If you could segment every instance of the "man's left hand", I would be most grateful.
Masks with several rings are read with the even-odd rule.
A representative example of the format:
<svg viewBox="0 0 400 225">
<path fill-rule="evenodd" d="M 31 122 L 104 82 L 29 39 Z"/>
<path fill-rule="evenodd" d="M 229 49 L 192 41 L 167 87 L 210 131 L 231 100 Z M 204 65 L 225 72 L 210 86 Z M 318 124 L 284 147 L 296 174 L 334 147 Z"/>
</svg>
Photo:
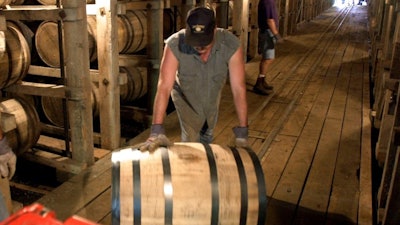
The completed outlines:
<svg viewBox="0 0 400 225">
<path fill-rule="evenodd" d="M 284 40 L 279 33 L 278 33 L 274 35 L 274 40 L 275 38 L 276 43 L 283 43 L 284 41 Z"/>
</svg>

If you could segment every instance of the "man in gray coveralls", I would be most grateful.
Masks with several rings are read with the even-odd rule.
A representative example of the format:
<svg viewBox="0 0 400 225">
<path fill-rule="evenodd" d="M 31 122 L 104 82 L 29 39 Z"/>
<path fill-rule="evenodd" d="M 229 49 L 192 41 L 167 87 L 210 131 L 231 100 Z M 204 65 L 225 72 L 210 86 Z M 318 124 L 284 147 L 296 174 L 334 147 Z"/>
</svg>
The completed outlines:
<svg viewBox="0 0 400 225">
<path fill-rule="evenodd" d="M 140 149 L 148 149 L 153 150 L 159 146 L 169 146 L 169 141 L 164 132 L 163 123 L 170 95 L 177 111 L 181 129 L 181 138 L 183 142 L 192 142 L 211 143 L 213 139 L 213 131 L 217 122 L 221 93 L 226 81 L 229 71 L 229 79 L 239 123 L 233 130 L 235 137 L 235 145 L 239 147 L 247 146 L 248 130 L 247 106 L 245 76 L 243 51 L 238 38 L 226 30 L 216 27 L 215 15 L 213 10 L 203 7 L 197 7 L 188 12 L 185 28 L 170 36 L 165 42 L 166 44 L 161 62 L 160 72 L 157 91 L 154 102 L 153 117 L 150 136 L 146 142 L 141 145 Z"/>
</svg>

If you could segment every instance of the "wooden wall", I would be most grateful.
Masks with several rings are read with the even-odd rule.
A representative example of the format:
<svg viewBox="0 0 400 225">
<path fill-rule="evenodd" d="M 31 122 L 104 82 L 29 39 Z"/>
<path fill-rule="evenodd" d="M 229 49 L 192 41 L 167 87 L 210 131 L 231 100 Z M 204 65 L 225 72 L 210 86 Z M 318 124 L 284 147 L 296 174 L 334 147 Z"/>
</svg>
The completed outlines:
<svg viewBox="0 0 400 225">
<path fill-rule="evenodd" d="M 399 100 L 400 92 L 399 88 L 400 74 L 400 14 L 398 10 L 400 2 L 392 0 L 368 0 L 369 8 L 369 16 L 371 47 L 371 75 L 373 99 L 373 104 L 371 114 L 374 126 L 379 132 L 375 148 L 375 157 L 378 165 L 383 172 L 379 176 L 375 181 L 380 183 L 377 194 L 376 192 L 378 213 L 377 223 L 382 225 L 387 224 L 397 224 L 400 219 L 400 195 L 399 191 L 400 187 L 400 154 L 399 149 L 400 141 L 399 137 L 400 115 L 400 107 Z"/>
<path fill-rule="evenodd" d="M 280 33 L 284 36 L 290 35 L 296 32 L 296 27 L 301 24 L 310 21 L 327 9 L 331 7 L 334 3 L 334 0 L 276 0 L 277 5 L 279 9 L 280 21 Z"/>
</svg>

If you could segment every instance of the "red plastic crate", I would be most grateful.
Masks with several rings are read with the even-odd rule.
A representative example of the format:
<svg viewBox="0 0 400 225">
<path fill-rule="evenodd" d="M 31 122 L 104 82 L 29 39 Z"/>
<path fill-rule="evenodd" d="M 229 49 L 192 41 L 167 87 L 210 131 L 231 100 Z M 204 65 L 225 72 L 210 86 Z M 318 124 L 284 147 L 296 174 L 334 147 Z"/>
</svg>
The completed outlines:
<svg viewBox="0 0 400 225">
<path fill-rule="evenodd" d="M 23 208 L 19 211 L 8 218 L 4 221 L 0 223 L 0 225 L 64 225 L 99 225 L 96 223 L 92 222 L 88 220 L 75 215 L 67 219 L 64 223 L 56 219 L 56 215 L 54 211 L 52 211 L 37 203 L 28 206 Z"/>
</svg>

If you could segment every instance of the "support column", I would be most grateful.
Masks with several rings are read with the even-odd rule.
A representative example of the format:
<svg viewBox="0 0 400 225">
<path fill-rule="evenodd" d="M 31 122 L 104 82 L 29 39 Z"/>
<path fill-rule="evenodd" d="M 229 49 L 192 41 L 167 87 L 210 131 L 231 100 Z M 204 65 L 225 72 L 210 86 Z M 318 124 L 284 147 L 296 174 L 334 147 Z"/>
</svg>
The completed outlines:
<svg viewBox="0 0 400 225">
<path fill-rule="evenodd" d="M 148 81 L 149 89 L 148 87 L 149 99 L 149 109 L 151 112 L 150 114 L 152 115 L 153 106 L 154 102 L 155 94 L 157 90 L 157 86 L 160 70 L 160 62 L 162 57 L 163 51 L 163 15 L 164 5 L 162 0 L 157 8 L 155 5 L 157 4 L 147 4 L 147 11 L 148 39 L 147 50 L 149 62 L 148 75 Z"/>
<path fill-rule="evenodd" d="M 181 21 L 182 27 L 185 28 L 186 26 L 186 19 L 187 13 L 188 11 L 196 6 L 196 1 L 194 0 L 183 0 L 181 6 L 181 14 L 182 12 Z"/>
<path fill-rule="evenodd" d="M 72 159 L 85 166 L 94 164 L 93 145 L 93 130 L 91 94 L 91 82 L 89 74 L 89 62 L 88 39 L 87 32 L 81 32 L 87 30 L 86 5 L 86 0 L 69 0 L 64 2 L 63 8 L 66 14 L 63 24 L 64 30 L 64 42 L 65 52 L 64 59 L 65 63 L 66 85 L 66 96 L 70 121 L 72 154 Z"/>
<path fill-rule="evenodd" d="M 249 37 L 249 44 L 247 54 L 248 57 L 253 58 L 257 55 L 258 47 L 258 6 L 259 0 L 249 0 L 251 1 L 251 5 L 250 9 L 251 9 Z"/>
<path fill-rule="evenodd" d="M 290 0 L 283 0 L 285 1 L 283 5 L 284 5 L 284 19 L 283 26 L 279 26 L 284 29 L 278 29 L 281 31 L 279 31 L 282 36 L 285 37 L 288 35 L 288 29 L 290 25 L 289 25 L 291 17 L 290 14 Z"/>
<path fill-rule="evenodd" d="M 243 48 L 244 56 L 245 60 L 247 57 L 247 53 L 248 33 L 248 29 L 249 7 L 249 0 L 234 0 L 233 13 L 233 19 L 232 17 L 233 22 L 232 31 L 241 41 L 242 46 Z"/>
<path fill-rule="evenodd" d="M 98 10 L 96 15 L 97 25 L 97 45 L 98 55 L 99 77 L 99 95 L 101 100 L 100 109 L 101 147 L 107 149 L 114 149 L 120 147 L 120 135 L 121 130 L 120 119 L 120 88 L 118 80 L 119 76 L 119 65 L 118 60 L 119 54 L 118 50 L 117 25 L 117 0 L 104 0 L 102 1 L 97 1 Z"/>
<path fill-rule="evenodd" d="M 228 27 L 229 8 L 229 0 L 220 0 L 216 2 L 216 17 L 217 27 L 219 27 L 227 29 Z"/>
</svg>

